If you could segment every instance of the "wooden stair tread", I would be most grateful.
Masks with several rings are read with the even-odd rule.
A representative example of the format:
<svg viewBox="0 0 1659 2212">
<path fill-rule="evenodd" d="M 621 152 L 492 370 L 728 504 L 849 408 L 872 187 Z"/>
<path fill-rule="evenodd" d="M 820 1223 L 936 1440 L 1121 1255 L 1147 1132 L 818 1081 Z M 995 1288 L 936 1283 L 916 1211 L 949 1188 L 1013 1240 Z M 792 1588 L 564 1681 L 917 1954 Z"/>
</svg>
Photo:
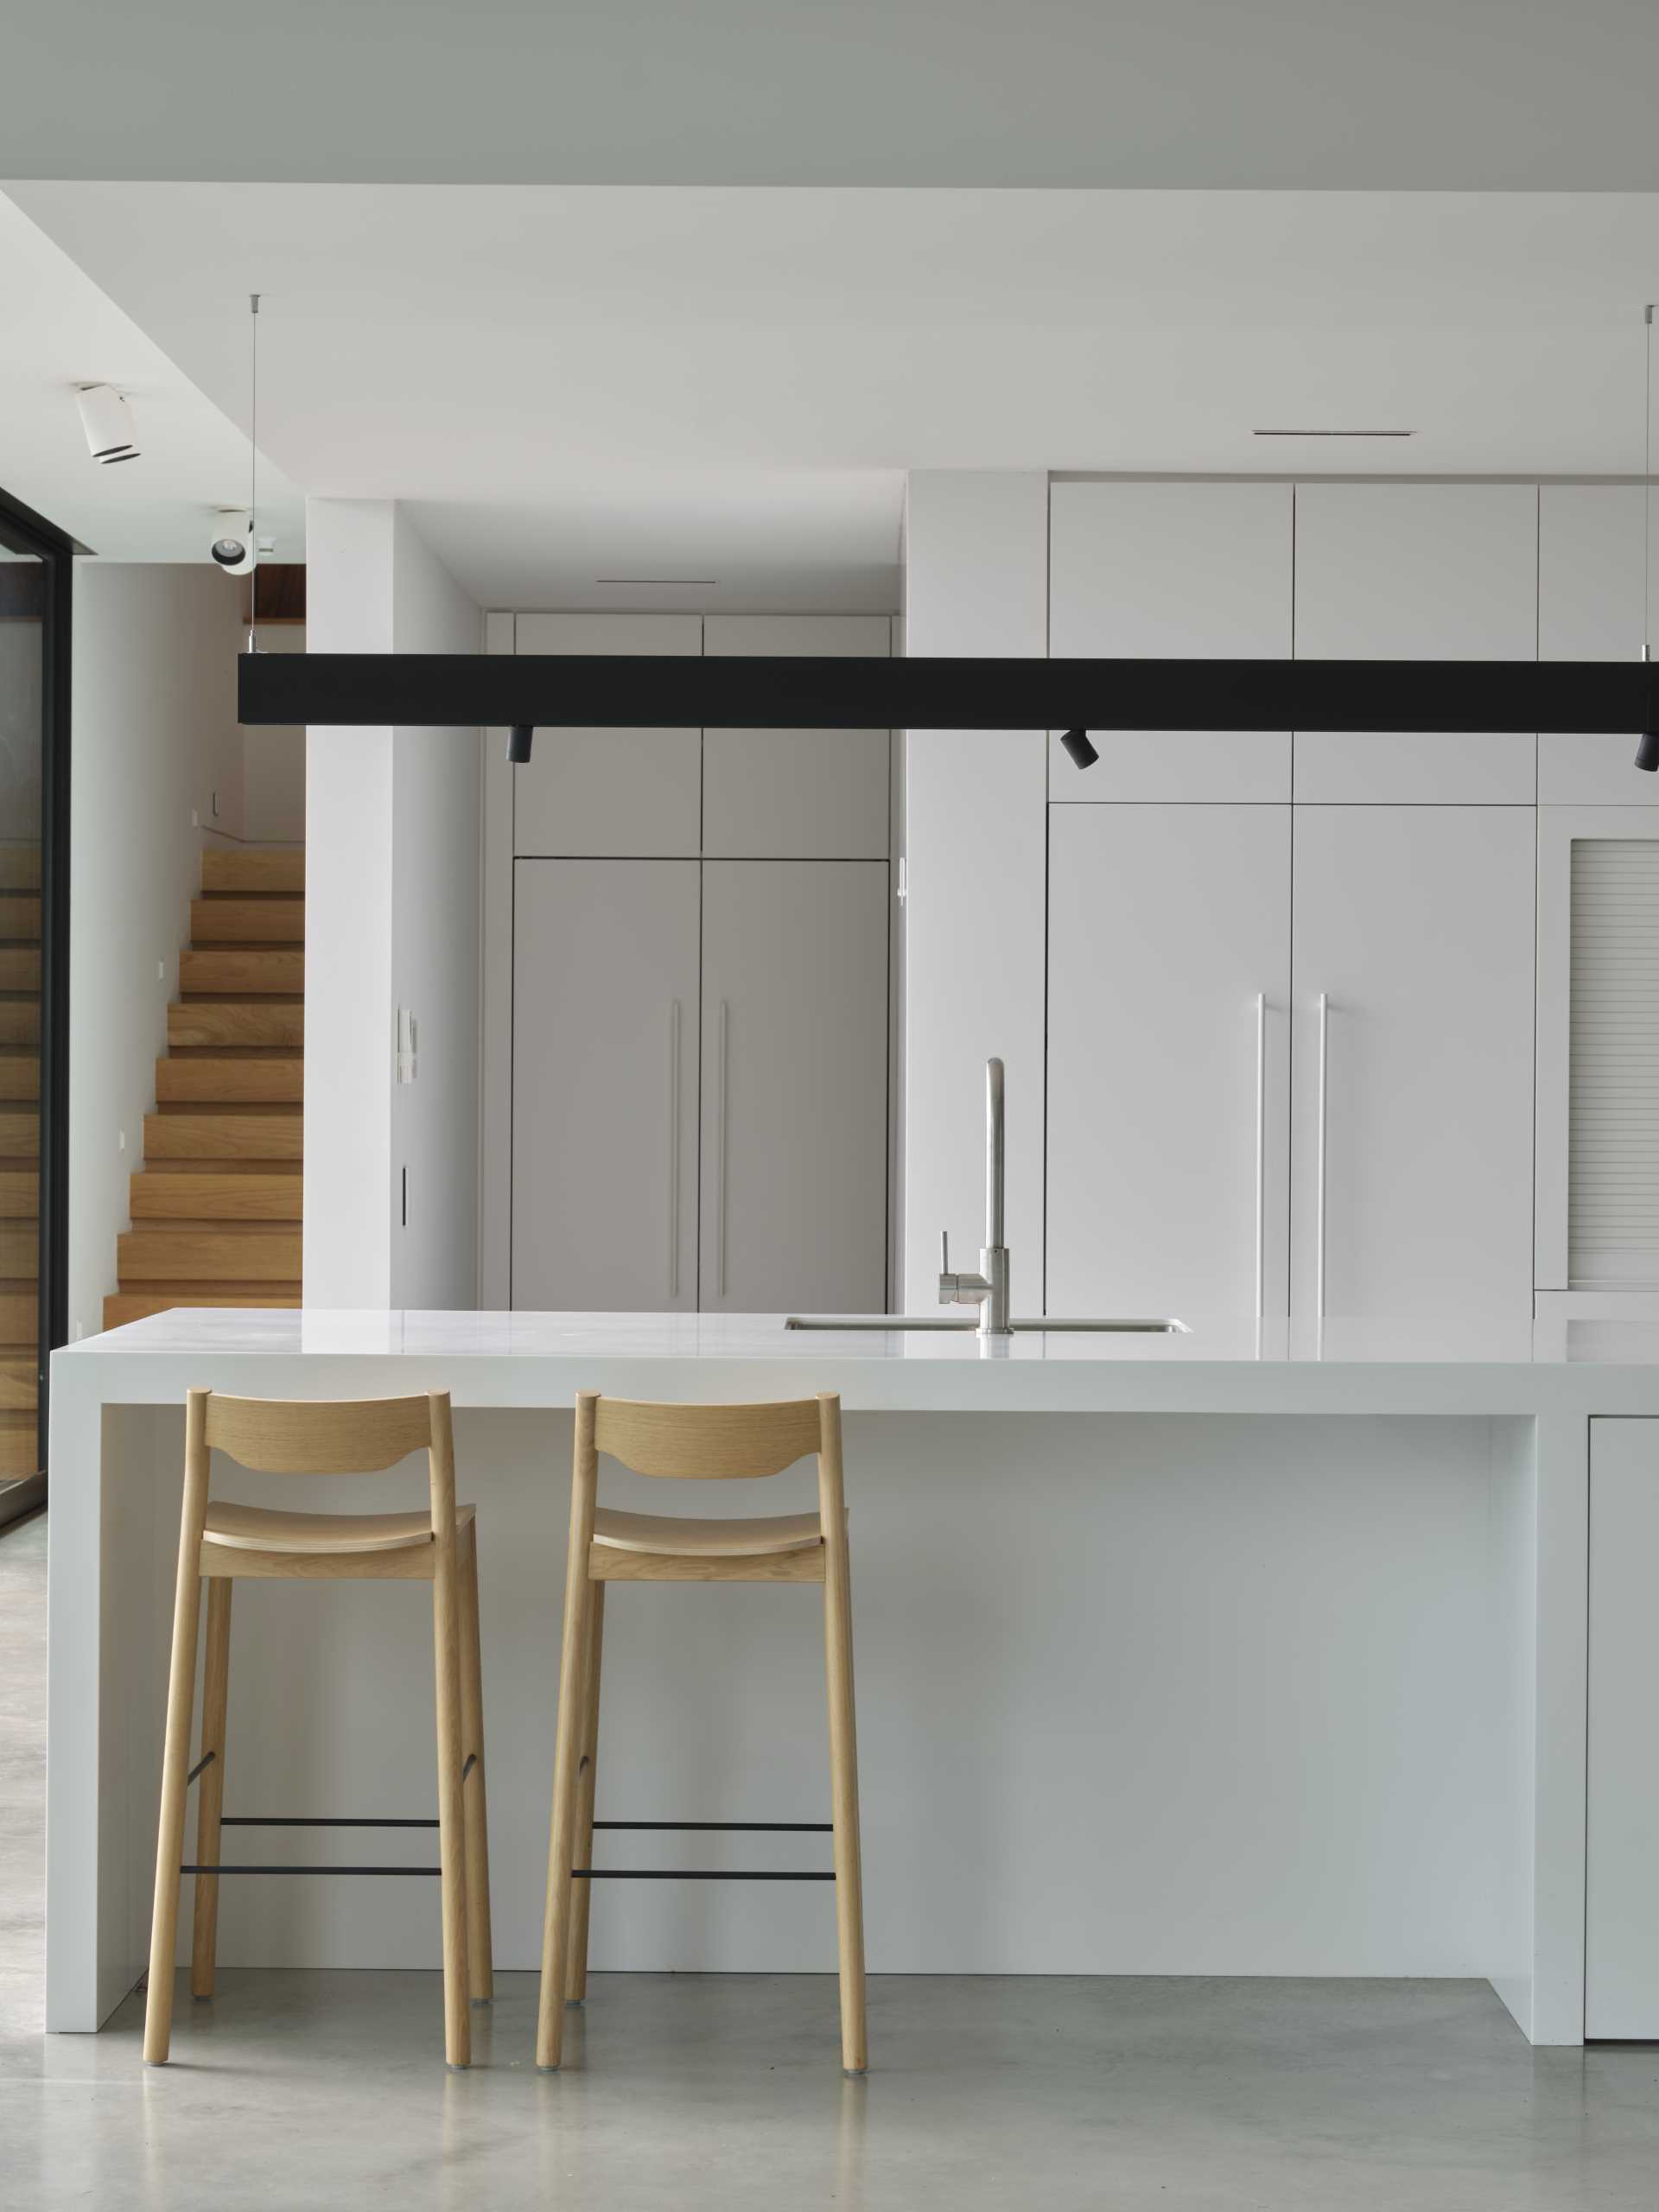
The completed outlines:
<svg viewBox="0 0 1659 2212">
<path fill-rule="evenodd" d="M 0 1218 L 16 1222 L 32 1220 L 37 1217 L 39 1178 L 37 1170 L 0 1169 Z"/>
<path fill-rule="evenodd" d="M 0 1101 L 35 1100 L 39 1094 L 39 1061 L 37 1054 L 0 1051 Z"/>
<path fill-rule="evenodd" d="M 184 1059 L 168 1058 L 157 1063 L 157 1101 L 174 1103 L 228 1101 L 299 1103 L 302 1099 L 303 1059 L 300 1056 L 263 1055 L 242 1058 L 218 1056 Z"/>
<path fill-rule="evenodd" d="M 129 1289 L 108 1294 L 103 1302 L 103 1325 L 106 1330 L 179 1307 L 297 1309 L 301 1301 L 298 1284 L 272 1283 L 245 1292 L 226 1292 L 222 1286 L 181 1285 L 153 1289 Z"/>
<path fill-rule="evenodd" d="M 180 1280 L 244 1282 L 299 1281 L 302 1264 L 302 1237 L 299 1228 L 251 1220 L 234 1226 L 150 1224 L 121 1233 L 118 1247 L 118 1273 L 122 1286 Z"/>
<path fill-rule="evenodd" d="M 208 846 L 202 854 L 202 887 L 204 894 L 303 893 L 305 875 L 304 847 L 231 849 Z"/>
<path fill-rule="evenodd" d="M 31 1412 L 38 1403 L 38 1364 L 32 1353 L 19 1355 L 8 1350 L 0 1353 L 0 1411 Z"/>
<path fill-rule="evenodd" d="M 145 1116 L 144 1154 L 146 1163 L 190 1160 L 299 1160 L 302 1155 L 303 1117 L 300 1112 L 265 1115 L 241 1111 L 212 1114 L 157 1112 Z M 6 1116 L 0 1112 L 0 1152 L 4 1148 Z"/>
<path fill-rule="evenodd" d="M 34 1413 L 0 1418 L 0 1478 L 16 1478 L 37 1472 L 40 1464 L 37 1419 Z"/>
<path fill-rule="evenodd" d="M 245 944 L 296 945 L 304 943 L 304 901 L 298 898 L 235 899 L 222 897 L 194 899 L 191 910 L 192 942 L 195 947 Z M 0 899 L 0 925 L 3 924 L 4 900 Z M 8 933 L 0 925 L 0 936 Z"/>
<path fill-rule="evenodd" d="M 41 880 L 41 851 L 38 838 L 25 842 L 0 845 L 0 887 L 7 890 L 39 890 Z"/>
<path fill-rule="evenodd" d="M 38 995 L 40 986 L 41 955 L 37 947 L 0 946 L 0 991 Z"/>
<path fill-rule="evenodd" d="M 10 943 L 38 945 L 41 939 L 41 899 L 38 893 L 0 891 L 0 939 Z"/>
<path fill-rule="evenodd" d="M 170 1050 L 233 1045 L 264 1047 L 302 1047 L 304 1038 L 304 1009 L 302 1002 L 191 1000 L 172 1002 L 168 1010 L 168 1040 Z"/>
<path fill-rule="evenodd" d="M 249 948 L 245 950 L 186 950 L 181 957 L 180 983 L 182 993 L 227 996 L 247 993 L 261 995 L 302 996 L 304 986 L 304 952 L 298 950 Z M 0 975 L 3 974 L 4 951 L 0 950 Z"/>
<path fill-rule="evenodd" d="M 0 1107 L 0 1160 L 34 1160 L 39 1159 L 40 1117 L 37 1110 Z"/>
<path fill-rule="evenodd" d="M 296 1222 L 301 1219 L 302 1179 L 297 1172 L 181 1172 L 148 1166 L 130 1178 L 130 1210 L 134 1224 L 159 1220 L 194 1221 Z"/>
</svg>

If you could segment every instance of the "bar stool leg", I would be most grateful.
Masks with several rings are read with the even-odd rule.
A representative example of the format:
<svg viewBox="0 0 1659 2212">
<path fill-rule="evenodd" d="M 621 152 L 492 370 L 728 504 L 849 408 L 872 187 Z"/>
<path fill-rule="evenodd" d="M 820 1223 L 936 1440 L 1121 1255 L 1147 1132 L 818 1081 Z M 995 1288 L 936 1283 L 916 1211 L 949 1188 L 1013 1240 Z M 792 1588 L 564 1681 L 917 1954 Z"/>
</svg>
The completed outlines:
<svg viewBox="0 0 1659 2212">
<path fill-rule="evenodd" d="M 208 1579 L 200 1758 L 207 1760 L 199 1779 L 196 1862 L 200 1866 L 215 1866 L 220 1861 L 221 1820 L 225 1786 L 229 1646 L 233 1581 L 226 1576 Z M 205 2001 L 214 1994 L 219 1887 L 217 1875 L 194 1876 L 191 1983 L 193 1997 Z"/>
<path fill-rule="evenodd" d="M 476 1522 L 469 1524 L 463 1542 L 460 1573 L 461 1637 L 460 1667 L 463 1727 L 462 1796 L 465 1834 L 469 1990 L 474 2005 L 493 1999 L 493 1949 L 489 1879 L 476 1535 Z"/>
<path fill-rule="evenodd" d="M 606 1584 L 593 1583 L 585 1671 L 581 1751 L 572 1865 L 592 1866 Z M 572 1881 L 569 1944 L 565 1995 L 568 2004 L 585 2001 L 592 1880 Z"/>
<path fill-rule="evenodd" d="M 536 2060 L 542 2071 L 556 2070 L 561 2062 L 570 1927 L 570 1897 L 587 1652 L 594 1586 L 589 1575 L 597 1482 L 596 1400 L 593 1393 L 580 1393 L 576 1402 L 570 1522 L 568 1548 L 552 1808 Z"/>
<path fill-rule="evenodd" d="M 460 1610 L 452 1448 L 448 1405 L 434 1395 L 431 1452 L 435 1567 L 433 1600 L 446 2059 L 452 2070 L 470 2065 L 466 1852 L 461 1776 L 462 1730 L 460 1679 Z"/>
<path fill-rule="evenodd" d="M 207 1504 L 209 1457 L 206 1444 L 207 1392 L 193 1390 L 188 1395 L 184 1488 L 168 1700 L 143 2056 L 147 2064 L 164 2064 L 169 2052 L 181 1876 L 201 1588 L 200 1551 Z"/>
<path fill-rule="evenodd" d="M 823 1434 L 819 1459 L 821 1519 L 825 1545 L 824 1618 L 832 1795 L 833 1850 L 836 1876 L 840 2001 L 843 2069 L 848 2074 L 863 2074 L 868 2067 L 861 1854 L 849 1553 L 842 1486 L 839 1402 L 822 1400 Z"/>
</svg>

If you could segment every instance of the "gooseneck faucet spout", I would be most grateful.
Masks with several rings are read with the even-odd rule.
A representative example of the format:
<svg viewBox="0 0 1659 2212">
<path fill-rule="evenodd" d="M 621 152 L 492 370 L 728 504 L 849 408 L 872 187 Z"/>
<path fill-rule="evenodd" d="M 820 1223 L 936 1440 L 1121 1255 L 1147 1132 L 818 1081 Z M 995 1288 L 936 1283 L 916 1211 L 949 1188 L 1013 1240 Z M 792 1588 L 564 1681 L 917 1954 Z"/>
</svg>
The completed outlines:
<svg viewBox="0 0 1659 2212">
<path fill-rule="evenodd" d="M 947 1232 L 942 1232 L 938 1299 L 940 1305 L 976 1305 L 979 1309 L 979 1332 L 982 1337 L 1010 1336 L 1010 1259 L 1005 1239 L 1005 1154 L 1004 1064 L 994 1056 L 986 1064 L 986 1229 L 978 1274 L 950 1271 Z"/>
</svg>

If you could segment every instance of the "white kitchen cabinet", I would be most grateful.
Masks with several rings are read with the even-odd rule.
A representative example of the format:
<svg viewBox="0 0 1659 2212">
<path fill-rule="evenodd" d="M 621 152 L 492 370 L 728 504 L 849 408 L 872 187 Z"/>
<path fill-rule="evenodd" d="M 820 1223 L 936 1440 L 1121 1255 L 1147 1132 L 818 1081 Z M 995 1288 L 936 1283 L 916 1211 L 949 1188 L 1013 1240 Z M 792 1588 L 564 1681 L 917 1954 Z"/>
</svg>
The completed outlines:
<svg viewBox="0 0 1659 2212">
<path fill-rule="evenodd" d="M 1298 658 L 1371 659 L 1532 659 L 1537 652 L 1537 487 L 1532 485 L 1319 482 L 1296 487 L 1295 652 Z"/>
<path fill-rule="evenodd" d="M 1047 1309 L 1051 1313 L 1283 1314 L 1287 1300 L 1291 828 L 1289 807 L 1133 804 L 1051 807 L 1049 992 Z M 1015 1280 L 1015 1306 L 1034 1311 L 1039 1287 Z"/>
<path fill-rule="evenodd" d="M 1654 1602 L 1654 1564 L 1659 1558 L 1659 1421 L 1649 1418 L 1597 1418 L 1591 1422 L 1586 1907 L 1585 2034 L 1587 2039 L 1659 2039 L 1659 1913 L 1655 1905 L 1656 1868 L 1659 1868 L 1659 1762 L 1654 1756 L 1654 1683 L 1659 1680 L 1659 1608 Z"/>
<path fill-rule="evenodd" d="M 699 864 L 694 861 L 520 860 L 514 865 L 512 1298 L 517 1309 L 692 1310 L 696 1306 Z"/>
<path fill-rule="evenodd" d="M 1532 806 L 1536 798 L 1536 741 L 1533 733 L 1382 733 L 1298 730 L 1294 737 L 1294 796 L 1298 804 L 1506 804 Z"/>
<path fill-rule="evenodd" d="M 536 730 L 531 762 L 513 769 L 514 850 L 518 855 L 620 856 L 695 855 L 699 850 L 702 779 L 702 733 L 696 728 L 545 728 Z M 694 614 L 524 613 L 516 617 L 516 651 L 519 654 L 701 655 L 702 619 Z"/>
<path fill-rule="evenodd" d="M 1293 569 L 1292 487 L 1284 483 L 1057 482 L 1051 491 L 1049 652 L 1058 658 L 1288 658 L 1292 650 Z M 1094 734 L 1100 761 L 1082 775 L 1051 735 L 1050 791 L 1055 800 L 1096 804 L 1120 801 L 1286 802 L 1291 796 L 1288 732 L 1110 731 Z"/>
<path fill-rule="evenodd" d="M 1413 1315 L 1529 1320 L 1532 1308 L 1534 816 L 1520 807 L 1365 806 L 1295 808 L 1293 969 L 1292 1314 L 1305 1318 Z M 1325 999 L 1325 1050 L 1320 1044 L 1320 996 Z"/>
<path fill-rule="evenodd" d="M 887 858 L 890 850 L 890 734 L 883 729 L 741 729 L 709 728 L 703 734 L 702 850 L 712 857 Z M 735 615 L 706 617 L 704 650 L 708 655 L 888 658 L 892 626 L 888 616 Z"/>
<path fill-rule="evenodd" d="M 703 862 L 701 1305 L 705 1311 L 883 1311 L 887 1264 L 888 869 L 885 862 L 709 861 Z"/>
</svg>

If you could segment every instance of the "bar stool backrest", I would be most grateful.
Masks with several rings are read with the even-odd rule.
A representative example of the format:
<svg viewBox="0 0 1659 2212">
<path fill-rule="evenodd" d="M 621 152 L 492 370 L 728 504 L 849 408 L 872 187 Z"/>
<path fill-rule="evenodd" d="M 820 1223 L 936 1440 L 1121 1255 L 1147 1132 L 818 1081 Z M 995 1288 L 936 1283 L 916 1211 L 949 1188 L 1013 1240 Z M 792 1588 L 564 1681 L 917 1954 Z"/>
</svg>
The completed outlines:
<svg viewBox="0 0 1659 2212">
<path fill-rule="evenodd" d="M 700 1479 L 768 1478 L 825 1448 L 826 1423 L 839 1404 L 833 1396 L 801 1401 L 724 1405 L 700 1405 L 632 1402 L 584 1392 L 577 1399 L 576 1441 L 580 1455 L 586 1429 L 594 1451 L 608 1455 L 635 1471 L 654 1477 Z"/>
<path fill-rule="evenodd" d="M 205 1446 L 220 1450 L 244 1466 L 260 1471 L 292 1475 L 380 1471 L 415 1451 L 429 1449 L 435 1437 L 434 1402 L 442 1401 L 448 1422 L 448 1394 L 439 1393 L 402 1398 L 363 1401 L 299 1402 L 234 1397 L 207 1390 L 191 1391 L 188 1398 L 205 1401 Z"/>
</svg>

